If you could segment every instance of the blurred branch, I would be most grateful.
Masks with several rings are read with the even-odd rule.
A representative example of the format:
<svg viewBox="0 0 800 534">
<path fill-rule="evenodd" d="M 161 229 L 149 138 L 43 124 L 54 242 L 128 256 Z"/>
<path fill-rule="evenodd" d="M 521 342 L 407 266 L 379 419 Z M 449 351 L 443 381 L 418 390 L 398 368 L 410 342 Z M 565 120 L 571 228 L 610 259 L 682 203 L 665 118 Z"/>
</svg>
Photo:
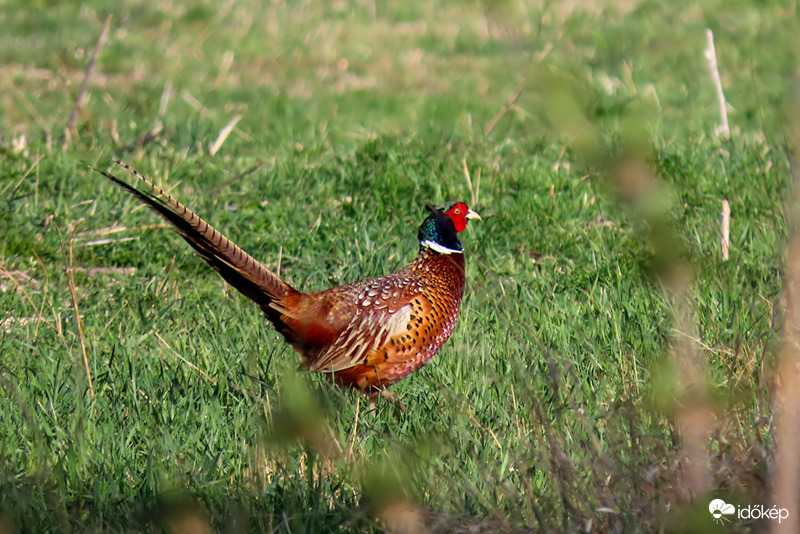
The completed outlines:
<svg viewBox="0 0 800 534">
<path fill-rule="evenodd" d="M 615 182 L 615 188 L 619 196 L 650 230 L 647 238 L 649 247 L 654 253 L 655 271 L 671 310 L 673 334 L 670 344 L 670 358 L 676 382 L 673 422 L 679 439 L 678 459 L 682 475 L 682 499 L 691 500 L 711 488 L 708 447 L 712 422 L 712 414 L 707 398 L 708 385 L 706 363 L 697 350 L 693 340 L 698 338 L 692 296 L 693 269 L 682 246 L 678 230 L 668 213 L 670 205 L 659 200 L 665 197 L 664 187 L 658 180 L 643 156 L 635 153 L 624 157 L 612 169 L 609 179 Z"/>
<path fill-rule="evenodd" d="M 782 348 L 778 356 L 774 404 L 776 415 L 775 442 L 775 456 L 772 475 L 775 506 L 788 508 L 791 512 L 786 520 L 772 523 L 774 533 L 795 533 L 800 531 L 800 521 L 798 517 L 798 505 L 800 501 L 800 431 L 800 173 L 797 151 L 792 162 L 794 189 L 788 208 L 788 222 L 789 240 L 787 248 L 784 289 L 786 306 Z M 800 139 L 800 113 L 795 122 L 795 140 Z"/>
<path fill-rule="evenodd" d="M 658 179 L 653 168 L 648 116 L 643 110 L 632 105 L 612 122 L 601 122 L 593 112 L 597 97 L 580 85 L 579 81 L 560 71 L 544 70 L 533 80 L 552 128 L 567 139 L 572 153 L 582 160 L 583 164 L 604 183 L 617 200 L 631 215 L 640 231 L 640 238 L 651 255 L 650 266 L 663 291 L 669 307 L 673 329 L 669 347 L 669 372 L 666 376 L 670 386 L 654 401 L 668 408 L 676 435 L 677 457 L 680 471 L 677 478 L 678 500 L 683 502 L 695 499 L 712 487 L 709 452 L 713 415 L 709 402 L 709 387 L 706 363 L 693 340 L 698 339 L 692 291 L 694 273 L 689 254 L 673 211 L 674 203 L 668 188 Z"/>
</svg>

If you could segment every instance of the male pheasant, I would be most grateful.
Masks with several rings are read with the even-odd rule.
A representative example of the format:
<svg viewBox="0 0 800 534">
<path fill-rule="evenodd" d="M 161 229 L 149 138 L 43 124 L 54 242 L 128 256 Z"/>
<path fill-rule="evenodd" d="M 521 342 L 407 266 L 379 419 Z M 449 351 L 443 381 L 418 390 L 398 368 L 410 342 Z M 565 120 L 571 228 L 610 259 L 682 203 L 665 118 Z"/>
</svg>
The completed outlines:
<svg viewBox="0 0 800 534">
<path fill-rule="evenodd" d="M 115 161 L 145 186 L 133 186 L 104 171 L 99 172 L 138 198 L 165 218 L 209 265 L 219 272 L 228 283 L 259 305 L 269 320 L 302 357 L 302 367 L 311 371 L 330 374 L 336 382 L 374 394 L 404 378 L 430 360 L 451 335 L 457 319 L 465 286 L 465 263 L 463 249 L 457 234 L 465 230 L 468 220 L 481 218 L 462 201 L 436 207 L 427 206 L 429 214 L 418 230 L 419 254 L 409 265 L 395 273 L 313 293 L 305 293 L 295 289 L 179 202 L 123 162 Z"/>
</svg>

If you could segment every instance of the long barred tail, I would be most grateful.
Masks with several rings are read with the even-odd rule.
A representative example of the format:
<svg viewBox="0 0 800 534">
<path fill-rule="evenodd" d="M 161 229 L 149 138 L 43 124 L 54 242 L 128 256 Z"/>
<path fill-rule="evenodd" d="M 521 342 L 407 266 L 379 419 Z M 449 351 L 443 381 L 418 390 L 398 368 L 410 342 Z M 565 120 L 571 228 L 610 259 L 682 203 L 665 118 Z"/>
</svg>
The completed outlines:
<svg viewBox="0 0 800 534">
<path fill-rule="evenodd" d="M 209 265 L 219 272 L 226 281 L 243 294 L 266 310 L 271 303 L 280 305 L 290 293 L 298 293 L 292 287 L 194 213 L 135 170 L 119 160 L 115 160 L 116 164 L 122 167 L 137 178 L 137 184 L 145 184 L 143 188 L 132 186 L 109 173 L 98 169 L 94 169 L 142 201 L 168 221 L 175 229 L 198 253 Z"/>
</svg>

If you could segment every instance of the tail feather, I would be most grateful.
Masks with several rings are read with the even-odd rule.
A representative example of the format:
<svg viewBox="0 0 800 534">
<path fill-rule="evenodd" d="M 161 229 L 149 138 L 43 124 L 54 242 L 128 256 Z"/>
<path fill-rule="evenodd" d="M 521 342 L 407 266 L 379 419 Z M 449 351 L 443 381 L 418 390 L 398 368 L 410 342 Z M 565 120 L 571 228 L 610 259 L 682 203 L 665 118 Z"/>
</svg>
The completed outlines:
<svg viewBox="0 0 800 534">
<path fill-rule="evenodd" d="M 194 213 L 135 170 L 120 161 L 115 160 L 116 164 L 124 168 L 147 187 L 141 188 L 133 186 L 107 172 L 95 168 L 95 170 L 130 193 L 138 198 L 169 222 L 183 239 L 187 241 L 210 266 L 219 272 L 224 279 L 245 296 L 257 303 L 266 311 L 271 308 L 280 307 L 282 303 L 289 295 L 299 293 L 287 283 Z"/>
</svg>

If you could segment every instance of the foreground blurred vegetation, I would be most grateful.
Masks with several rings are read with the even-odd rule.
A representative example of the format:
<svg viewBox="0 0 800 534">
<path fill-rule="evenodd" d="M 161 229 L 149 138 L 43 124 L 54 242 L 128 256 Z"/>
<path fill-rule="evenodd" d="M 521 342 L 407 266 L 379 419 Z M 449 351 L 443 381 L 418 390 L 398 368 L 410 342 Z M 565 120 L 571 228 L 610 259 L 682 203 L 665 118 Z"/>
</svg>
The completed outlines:
<svg viewBox="0 0 800 534">
<path fill-rule="evenodd" d="M 419 531 L 714 531 L 707 502 L 770 503 L 775 367 L 782 323 L 786 203 L 791 192 L 792 111 L 797 69 L 797 5 L 789 2 L 618 2 L 334 2 L 330 3 L 158 2 L 11 3 L 0 9 L 6 31 L 0 34 L 0 492 L 0 530 Z M 296 370 L 298 359 L 250 304 L 233 293 L 160 221 L 85 166 L 105 167 L 114 155 L 134 165 L 300 289 L 313 290 L 395 270 L 416 254 L 415 236 L 425 203 L 460 198 L 476 206 L 485 219 L 465 233 L 469 285 L 457 331 L 431 364 L 395 388 L 407 411 L 381 402 L 373 412 L 361 396 Z M 716 94 L 704 55 L 707 28 L 712 29 L 732 129 L 728 139 L 715 133 L 720 121 Z M 720 258 L 719 217 L 722 199 L 731 205 L 731 257 Z M 108 15 L 109 30 L 82 95 L 80 85 Z M 738 520 L 719 531 L 763 529 L 770 523 Z M 65 130 L 79 94 L 82 101 L 73 131 Z"/>
</svg>

